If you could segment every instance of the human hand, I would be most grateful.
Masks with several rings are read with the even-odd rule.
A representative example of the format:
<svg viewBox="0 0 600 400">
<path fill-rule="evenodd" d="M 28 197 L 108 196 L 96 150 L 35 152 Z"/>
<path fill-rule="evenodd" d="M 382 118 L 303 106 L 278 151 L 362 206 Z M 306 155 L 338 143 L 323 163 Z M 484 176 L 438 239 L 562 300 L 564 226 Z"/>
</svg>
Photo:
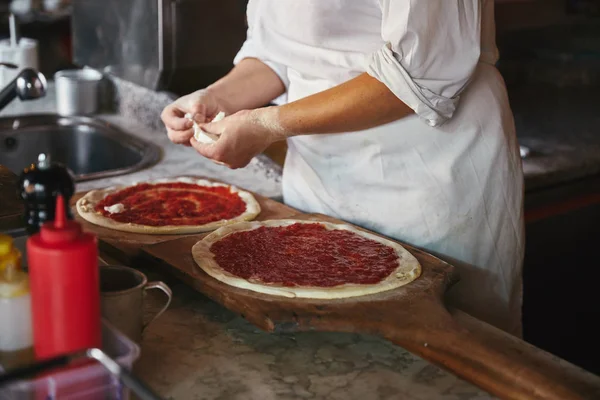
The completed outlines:
<svg viewBox="0 0 600 400">
<path fill-rule="evenodd" d="M 205 89 L 203 89 L 181 97 L 166 107 L 161 114 L 161 118 L 167 129 L 167 133 L 170 140 L 174 143 L 190 146 L 190 138 L 192 138 L 194 133 L 193 124 L 194 121 L 201 124 L 211 121 L 221 110 L 226 112 L 226 108 L 222 101 L 213 93 Z M 184 116 L 190 113 L 193 117 L 193 121 Z"/>
<path fill-rule="evenodd" d="M 275 142 L 286 138 L 286 134 L 279 124 L 277 116 L 277 107 L 268 107 L 263 109 L 243 110 L 226 117 L 220 121 L 199 125 L 203 130 L 218 137 L 214 143 L 208 144 L 200 143 L 191 136 L 190 144 L 202 155 L 218 163 L 223 164 L 233 169 L 245 167 L 255 156 L 261 153 L 270 145 Z"/>
</svg>

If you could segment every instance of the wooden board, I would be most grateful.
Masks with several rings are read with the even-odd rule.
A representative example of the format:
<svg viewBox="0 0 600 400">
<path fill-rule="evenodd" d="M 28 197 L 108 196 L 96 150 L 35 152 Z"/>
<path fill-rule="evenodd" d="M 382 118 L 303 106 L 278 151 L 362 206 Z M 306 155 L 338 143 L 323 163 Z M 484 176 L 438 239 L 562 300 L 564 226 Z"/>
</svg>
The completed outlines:
<svg viewBox="0 0 600 400">
<path fill-rule="evenodd" d="M 224 306 L 240 314 L 252 323 L 267 331 L 296 331 L 311 330 L 368 333 L 378 335 L 389 340 L 495 395 L 507 399 L 587 399 L 600 398 L 600 378 L 595 376 L 457 310 L 448 310 L 443 303 L 444 292 L 458 279 L 452 266 L 419 249 L 403 244 L 421 263 L 423 271 L 419 278 L 406 286 L 383 293 L 348 299 L 330 300 L 291 299 L 262 294 L 229 286 L 212 278 L 196 265 L 191 254 L 191 247 L 205 235 L 193 235 L 171 241 L 146 245 L 142 250 L 147 256 L 147 261 L 173 274 L 186 283 Z M 342 222 L 326 216 L 299 214 L 293 218 Z"/>
<path fill-rule="evenodd" d="M 188 236 L 198 236 L 198 234 L 186 235 L 154 235 L 124 232 L 111 229 L 96 225 L 91 223 L 79 216 L 77 211 L 74 206 L 77 200 L 84 196 L 87 192 L 79 192 L 72 197 L 71 202 L 74 217 L 82 226 L 85 231 L 93 233 L 98 237 L 100 241 L 101 250 L 107 252 L 123 261 L 130 260 L 138 254 L 140 246 L 165 242 Z M 261 212 L 256 219 L 258 221 L 287 218 L 298 213 L 298 211 L 285 205 L 260 195 L 253 193 L 261 208 Z M 194 176 L 193 178 L 199 179 L 216 180 L 203 177 Z"/>
<path fill-rule="evenodd" d="M 24 226 L 24 218 L 23 220 L 24 207 L 21 200 L 18 196 L 17 187 L 18 177 L 10 170 L 0 165 L 0 232 L 2 231 L 14 229 Z"/>
</svg>

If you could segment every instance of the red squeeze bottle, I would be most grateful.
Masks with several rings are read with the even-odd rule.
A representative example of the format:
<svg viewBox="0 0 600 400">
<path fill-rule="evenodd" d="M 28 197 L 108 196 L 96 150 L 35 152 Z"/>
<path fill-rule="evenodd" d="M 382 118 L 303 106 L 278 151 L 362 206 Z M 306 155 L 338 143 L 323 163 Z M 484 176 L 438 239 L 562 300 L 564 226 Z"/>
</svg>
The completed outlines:
<svg viewBox="0 0 600 400">
<path fill-rule="evenodd" d="M 30 237 L 27 242 L 27 252 L 29 268 L 32 311 L 32 323 L 35 355 L 39 359 L 45 359 L 93 347 L 101 348 L 101 332 L 100 299 L 97 242 L 95 236 L 83 232 L 79 223 L 66 219 L 63 195 L 58 195 L 56 201 L 56 209 L 55 220 L 47 222 L 41 227 L 40 232 Z"/>
</svg>

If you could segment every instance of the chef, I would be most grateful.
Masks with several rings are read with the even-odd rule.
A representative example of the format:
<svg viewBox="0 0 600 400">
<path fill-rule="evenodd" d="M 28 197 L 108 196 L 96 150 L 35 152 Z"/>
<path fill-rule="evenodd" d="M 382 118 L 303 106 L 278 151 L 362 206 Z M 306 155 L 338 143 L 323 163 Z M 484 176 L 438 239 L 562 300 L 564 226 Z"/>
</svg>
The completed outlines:
<svg viewBox="0 0 600 400">
<path fill-rule="evenodd" d="M 250 0 L 247 8 L 248 26 L 247 39 L 233 61 L 235 67 L 224 77 L 208 87 L 182 97 L 164 109 L 162 116 L 171 142 L 192 146 L 203 156 L 233 168 L 241 168 L 275 141 L 287 140 L 288 150 L 283 171 L 283 194 L 285 203 L 299 210 L 327 214 L 425 249 L 456 266 L 462 279 L 448 294 L 448 303 L 515 335 L 521 335 L 521 295 L 524 240 L 522 166 L 505 85 L 495 66 L 498 56 L 495 40 L 494 0 Z M 217 139 L 213 144 L 195 140 L 190 114 L 202 129 Z M 221 111 L 227 116 L 217 122 L 210 122 Z"/>
</svg>

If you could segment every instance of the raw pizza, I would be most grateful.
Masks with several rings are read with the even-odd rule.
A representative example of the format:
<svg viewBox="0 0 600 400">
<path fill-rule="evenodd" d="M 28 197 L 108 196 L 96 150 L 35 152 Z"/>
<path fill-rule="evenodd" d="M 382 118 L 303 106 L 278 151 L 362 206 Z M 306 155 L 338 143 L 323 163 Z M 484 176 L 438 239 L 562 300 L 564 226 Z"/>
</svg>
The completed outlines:
<svg viewBox="0 0 600 400">
<path fill-rule="evenodd" d="M 176 178 L 151 181 L 124 187 L 117 187 L 91 191 L 77 201 L 76 207 L 80 216 L 90 222 L 101 226 L 121 231 L 150 234 L 186 234 L 210 231 L 236 222 L 253 220 L 260 212 L 260 206 L 252 194 L 230 185 L 189 178 Z"/>
<path fill-rule="evenodd" d="M 319 299 L 337 299 L 377 293 L 400 287 L 416 279 L 421 273 L 421 267 L 417 259 L 399 244 L 375 235 L 357 229 L 348 225 L 308 221 L 278 220 L 259 222 L 243 222 L 218 229 L 193 246 L 192 255 L 199 267 L 212 277 L 229 285 L 262 293 L 280 296 Z"/>
</svg>

